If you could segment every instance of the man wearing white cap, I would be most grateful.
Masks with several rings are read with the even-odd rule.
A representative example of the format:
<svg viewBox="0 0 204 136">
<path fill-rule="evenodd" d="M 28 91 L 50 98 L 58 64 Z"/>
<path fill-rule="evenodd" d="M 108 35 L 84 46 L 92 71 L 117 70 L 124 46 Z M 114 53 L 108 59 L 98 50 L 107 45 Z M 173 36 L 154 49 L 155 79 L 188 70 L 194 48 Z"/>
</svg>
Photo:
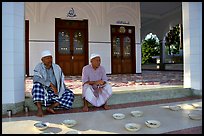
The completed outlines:
<svg viewBox="0 0 204 136">
<path fill-rule="evenodd" d="M 59 107 L 63 108 L 70 109 L 74 100 L 74 96 L 73 92 L 66 87 L 64 83 L 64 75 L 59 65 L 52 63 L 52 55 L 50 51 L 46 50 L 42 52 L 41 56 L 41 60 L 42 62 L 37 65 L 34 70 L 33 83 L 33 87 L 32 91 L 33 101 L 36 105 L 38 109 L 37 108 L 37 112 L 36 116 L 42 117 L 43 115 L 42 105 L 47 106 L 46 111 L 50 113 L 55 113 L 54 109 L 55 107 Z"/>
<path fill-rule="evenodd" d="M 91 54 L 90 60 L 91 64 L 84 66 L 82 72 L 82 96 L 84 103 L 84 105 L 82 110 L 86 112 L 88 111 L 88 102 L 94 106 L 98 107 L 103 106 L 103 108 L 106 110 L 111 108 L 107 105 L 107 100 L 109 99 L 112 94 L 112 89 L 111 85 L 107 82 L 108 78 L 107 78 L 105 70 L 103 66 L 100 66 L 101 60 L 100 55 L 98 54 Z"/>
</svg>

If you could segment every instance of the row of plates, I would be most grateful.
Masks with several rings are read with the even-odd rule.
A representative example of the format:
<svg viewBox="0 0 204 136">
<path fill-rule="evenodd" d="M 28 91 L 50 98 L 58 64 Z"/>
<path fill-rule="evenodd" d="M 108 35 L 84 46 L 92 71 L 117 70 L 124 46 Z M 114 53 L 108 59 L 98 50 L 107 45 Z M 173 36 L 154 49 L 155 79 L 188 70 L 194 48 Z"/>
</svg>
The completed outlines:
<svg viewBox="0 0 204 136">
<path fill-rule="evenodd" d="M 170 110 L 177 111 L 182 109 L 181 105 L 170 105 L 169 108 Z M 193 104 L 188 105 L 189 107 L 191 105 L 193 107 L 190 109 L 202 109 L 202 105 L 195 103 L 191 103 Z M 184 105 L 184 107 L 185 107 L 185 106 Z"/>
<path fill-rule="evenodd" d="M 40 122 L 38 122 L 34 124 L 34 127 L 37 128 L 37 129 L 42 131 L 48 128 L 49 124 L 50 123 L 45 122 L 47 123 Z M 68 119 L 69 120 L 64 120 L 62 123 L 62 125 L 65 125 L 67 127 L 72 127 L 76 125 L 77 123 L 77 121 L 76 120 Z"/>
<path fill-rule="evenodd" d="M 202 108 L 198 108 L 197 106 L 197 108 L 191 111 L 188 115 L 190 119 L 197 120 L 201 120 L 202 118 Z M 136 123 L 127 123 L 126 125 L 125 123 L 125 128 L 130 131 L 138 131 L 141 127 L 141 125 Z M 148 127 L 152 128 L 156 128 L 160 127 L 161 123 L 159 121 L 155 120 L 148 120 L 144 122 Z M 115 113 L 112 115 L 114 119 L 120 120 L 125 118 L 125 114 L 119 113 Z M 139 117 L 143 116 L 143 112 L 141 111 L 131 111 L 131 115 L 134 117 Z M 176 111 L 181 110 L 181 106 L 177 105 L 172 105 L 168 107 L 170 108 L 169 109 Z"/>
<path fill-rule="evenodd" d="M 131 115 L 134 117 L 139 117 L 143 116 L 143 112 L 141 111 L 131 111 Z M 115 113 L 114 115 L 113 113 L 113 118 L 117 119 L 121 119 L 125 118 L 125 115 L 121 113 Z"/>
<path fill-rule="evenodd" d="M 191 111 L 190 111 L 188 115 L 190 119 L 197 120 L 203 119 L 202 118 L 202 107 L 198 106 L 200 105 L 197 105 L 193 104 L 195 105 L 191 104 L 197 109 L 195 109 Z M 172 111 L 176 111 L 181 110 L 181 106 L 177 105 L 172 105 L 168 107 L 170 108 L 168 109 L 174 110 Z"/>
<path fill-rule="evenodd" d="M 130 131 L 136 131 L 140 130 L 141 126 L 140 124 L 134 123 L 127 123 L 126 125 L 125 123 L 125 128 Z M 155 120 L 148 120 L 146 121 L 145 122 L 146 126 L 150 127 L 151 128 L 158 128 L 161 124 L 159 121 Z M 125 115 L 121 113 L 115 113 L 112 115 L 114 119 L 120 120 L 125 118 Z M 131 111 L 131 115 L 134 117 L 139 117 L 143 116 L 143 112 L 141 111 Z"/>
<path fill-rule="evenodd" d="M 191 111 L 188 115 L 190 119 L 197 120 L 203 119 L 202 118 L 202 107 L 200 108 L 196 105 L 192 105 L 197 108 L 196 109 Z M 125 128 L 130 131 L 138 131 L 141 127 L 141 125 L 140 124 L 132 123 L 127 123 L 126 125 L 125 123 Z M 157 128 L 162 124 L 159 121 L 155 120 L 148 120 L 144 122 L 148 127 L 153 128 Z M 49 124 L 50 123 L 45 123 L 39 122 L 34 124 L 34 127 L 40 130 L 44 130 L 48 128 Z M 77 121 L 76 120 L 68 119 L 69 120 L 64 120 L 62 123 L 62 125 L 64 125 L 68 127 L 72 127 L 76 125 L 77 123 Z M 134 111 L 132 111 L 130 112 L 133 117 L 139 117 L 143 116 L 143 112 L 138 110 Z M 125 118 L 125 115 L 121 113 L 116 113 L 112 115 L 114 119 L 120 120 Z M 177 105 L 172 105 L 168 108 L 174 111 L 176 111 L 181 110 L 181 106 Z"/>
<path fill-rule="evenodd" d="M 137 131 L 141 129 L 141 125 L 136 123 L 127 123 L 126 125 L 125 123 L 125 128 L 130 131 Z M 150 127 L 151 128 L 158 128 L 161 124 L 159 121 L 155 120 L 147 120 L 149 121 L 145 121 L 146 126 Z"/>
</svg>

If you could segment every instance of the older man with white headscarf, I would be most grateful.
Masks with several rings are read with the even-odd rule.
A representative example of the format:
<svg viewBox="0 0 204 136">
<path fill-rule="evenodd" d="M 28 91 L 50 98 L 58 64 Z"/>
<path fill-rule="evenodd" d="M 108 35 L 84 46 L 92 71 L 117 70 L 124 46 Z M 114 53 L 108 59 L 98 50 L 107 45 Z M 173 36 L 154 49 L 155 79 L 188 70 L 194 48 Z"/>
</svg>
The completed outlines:
<svg viewBox="0 0 204 136">
<path fill-rule="evenodd" d="M 90 60 L 91 64 L 84 66 L 82 72 L 82 97 L 84 101 L 83 111 L 87 112 L 88 110 L 88 102 L 94 106 L 98 107 L 103 106 L 103 108 L 106 110 L 111 108 L 107 105 L 107 100 L 109 99 L 112 94 L 112 89 L 111 85 L 107 82 L 108 78 L 107 78 L 105 70 L 103 66 L 100 66 L 101 60 L 100 55 L 98 54 L 91 54 Z"/>
<path fill-rule="evenodd" d="M 46 50 L 42 52 L 41 57 L 42 62 L 37 65 L 34 70 L 33 83 L 33 87 L 32 92 L 33 100 L 37 107 L 38 108 L 36 116 L 42 117 L 43 115 L 42 105 L 47 106 L 49 106 L 46 110 L 51 113 L 55 113 L 54 108 L 56 107 L 60 107 L 68 109 L 71 108 L 72 104 L 74 100 L 74 96 L 73 92 L 66 87 L 64 83 L 64 75 L 59 65 L 52 63 L 52 55 L 50 51 Z"/>
</svg>

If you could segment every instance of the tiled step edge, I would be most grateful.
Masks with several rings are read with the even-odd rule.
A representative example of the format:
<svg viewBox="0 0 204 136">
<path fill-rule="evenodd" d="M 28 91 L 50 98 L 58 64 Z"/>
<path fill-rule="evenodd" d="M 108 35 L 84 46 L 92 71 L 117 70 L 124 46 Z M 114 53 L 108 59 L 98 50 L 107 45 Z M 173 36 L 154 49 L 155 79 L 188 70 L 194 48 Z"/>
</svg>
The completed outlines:
<svg viewBox="0 0 204 136">
<path fill-rule="evenodd" d="M 176 87 L 174 88 L 165 88 L 153 89 L 139 90 L 135 90 L 127 91 L 129 90 L 118 92 L 114 92 L 108 101 L 108 105 L 122 104 L 134 102 L 149 101 L 164 99 L 180 98 L 184 97 L 193 96 L 192 90 L 183 88 Z M 82 107 L 83 105 L 83 101 L 81 95 L 82 94 L 76 94 L 75 97 L 75 99 L 72 107 L 75 108 Z M 33 103 L 32 99 L 30 98 L 25 98 L 25 106 L 28 106 L 30 111 L 37 110 L 36 106 Z"/>
</svg>

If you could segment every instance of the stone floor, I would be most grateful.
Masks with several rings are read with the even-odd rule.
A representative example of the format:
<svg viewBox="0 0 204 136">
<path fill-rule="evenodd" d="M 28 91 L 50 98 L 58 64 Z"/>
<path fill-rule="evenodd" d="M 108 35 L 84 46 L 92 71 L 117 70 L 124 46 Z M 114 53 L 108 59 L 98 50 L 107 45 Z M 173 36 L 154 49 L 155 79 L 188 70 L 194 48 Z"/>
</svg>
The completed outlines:
<svg viewBox="0 0 204 136">
<path fill-rule="evenodd" d="M 180 98 L 164 100 L 130 103 L 125 104 L 111 105 L 111 110 L 106 110 L 99 108 L 94 107 L 90 108 L 89 112 L 84 112 L 80 109 L 58 110 L 56 114 L 52 114 L 45 113 L 45 116 L 43 118 L 39 117 L 36 117 L 34 112 L 23 113 L 10 117 L 2 117 L 2 134 L 30 134 L 49 133 L 64 134 L 73 131 L 83 134 L 165 134 L 163 133 L 172 134 L 202 134 L 202 118 L 198 120 L 193 120 L 188 117 L 188 114 L 195 110 L 199 111 L 202 117 L 202 99 L 197 97 L 188 97 L 186 98 Z M 141 125 L 141 129 L 136 132 L 131 132 L 125 129 L 124 125 L 128 123 L 137 123 Z M 49 128 L 43 131 L 40 131 L 33 127 L 33 124 L 40 121 L 49 123 Z M 145 125 L 145 120 L 158 120 L 162 125 L 158 128 L 150 128 Z M 73 119 L 77 121 L 77 125 L 71 128 L 68 128 L 62 125 L 61 126 L 61 122 L 66 119 Z M 139 117 L 135 117 L 131 116 L 130 112 L 134 110 L 139 110 L 143 112 L 143 116 Z M 125 118 L 121 120 L 116 120 L 111 116 L 115 113 L 123 113 L 125 116 Z M 170 105 L 181 105 L 181 110 L 177 111 L 173 111 L 169 109 Z"/>
</svg>

